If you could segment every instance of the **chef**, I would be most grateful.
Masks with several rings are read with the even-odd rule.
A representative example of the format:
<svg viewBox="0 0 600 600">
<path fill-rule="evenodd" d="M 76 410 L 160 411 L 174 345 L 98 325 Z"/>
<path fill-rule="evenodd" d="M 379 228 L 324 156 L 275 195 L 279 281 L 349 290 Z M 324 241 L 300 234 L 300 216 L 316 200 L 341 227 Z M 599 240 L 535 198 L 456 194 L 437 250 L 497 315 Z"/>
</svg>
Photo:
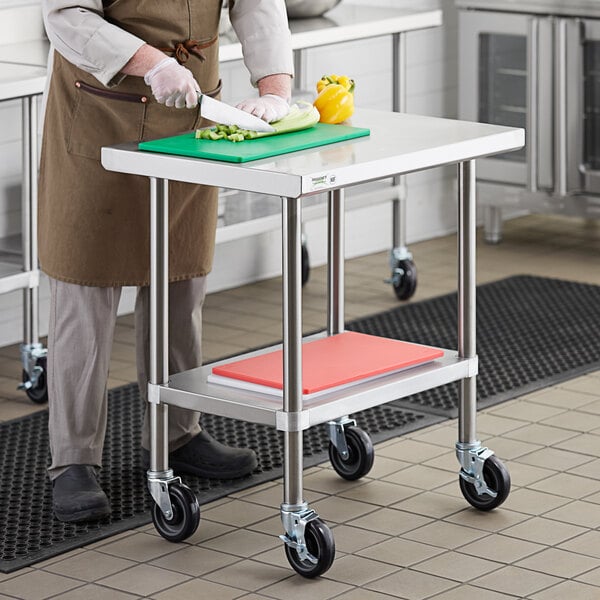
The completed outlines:
<svg viewBox="0 0 600 600">
<path fill-rule="evenodd" d="M 141 393 L 145 397 L 148 377 L 149 191 L 149 179 L 105 171 L 100 164 L 100 147 L 122 142 L 164 137 L 204 126 L 198 107 L 198 93 L 219 97 L 218 29 L 223 0 L 44 0 L 42 4 L 47 34 L 54 48 L 45 112 L 39 184 L 39 251 L 41 268 L 49 277 L 51 294 L 48 351 L 49 424 L 54 514 L 62 521 L 76 522 L 101 518 L 109 515 L 109 502 L 96 477 L 101 464 L 107 413 L 107 377 L 121 286 L 138 286 L 135 313 L 138 377 Z M 169 372 L 182 372 L 201 365 L 201 311 L 213 258 L 217 217 L 217 189 L 170 182 Z M 245 64 L 259 94 L 241 103 L 239 107 L 269 122 L 283 118 L 289 109 L 293 60 L 284 0 L 229 0 L 229 16 L 242 46 Z M 169 407 L 169 463 L 176 471 L 214 478 L 236 478 L 252 473 L 258 462 L 252 449 L 224 447 L 201 428 L 197 412 Z M 148 414 L 141 435 L 145 456 L 149 447 Z"/>
</svg>

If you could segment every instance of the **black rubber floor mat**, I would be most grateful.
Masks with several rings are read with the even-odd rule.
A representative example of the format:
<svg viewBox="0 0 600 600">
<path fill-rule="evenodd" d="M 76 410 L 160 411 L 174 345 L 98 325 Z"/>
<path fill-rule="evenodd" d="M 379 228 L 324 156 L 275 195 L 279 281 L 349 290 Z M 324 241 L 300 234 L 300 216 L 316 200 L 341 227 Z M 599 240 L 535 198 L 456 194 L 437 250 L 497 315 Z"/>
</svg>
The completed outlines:
<svg viewBox="0 0 600 600">
<path fill-rule="evenodd" d="M 478 406 L 483 408 L 600 368 L 600 286 L 529 276 L 516 276 L 477 287 L 477 353 L 479 357 L 479 374 L 477 378 Z M 349 323 L 347 329 L 447 348 L 457 348 L 457 294 L 449 294 L 428 300 L 406 305 Z M 450 383 L 393 403 L 394 405 L 451 417 L 457 417 L 458 386 Z"/>
<path fill-rule="evenodd" d="M 110 390 L 109 413 L 101 482 L 111 501 L 111 518 L 94 524 L 65 524 L 53 519 L 51 508 L 51 488 L 45 473 L 48 462 L 47 413 L 43 411 L 0 426 L 0 572 L 10 572 L 73 549 L 150 522 L 150 503 L 139 455 L 140 425 L 144 408 L 138 397 L 136 384 Z M 478 288 L 478 349 L 480 360 L 479 392 L 482 405 L 502 401 L 600 367 L 600 287 L 532 277 L 514 277 Z M 184 477 L 203 503 L 281 476 L 283 457 L 281 434 L 272 428 L 204 414 L 203 424 L 218 440 L 231 445 L 250 446 L 258 452 L 260 463 L 256 473 L 241 480 L 221 482 Z M 406 305 L 350 323 L 348 329 L 451 348 L 456 347 L 456 299 L 454 294 L 418 303 Z M 360 426 L 377 442 L 404 434 L 454 416 L 457 398 L 456 385 L 450 385 L 359 413 L 356 417 Z M 305 466 L 311 466 L 327 460 L 328 437 L 322 425 L 305 432 Z"/>
<path fill-rule="evenodd" d="M 0 572 L 8 573 L 40 561 L 150 522 L 151 499 L 146 491 L 145 472 L 141 464 L 140 451 L 141 425 L 145 404 L 140 401 L 136 383 L 110 390 L 107 432 L 100 480 L 111 502 L 111 518 L 91 524 L 64 524 L 53 517 L 51 484 L 45 475 L 49 459 L 47 423 L 47 411 L 42 411 L 24 418 L 0 424 Z M 283 441 L 281 433 L 270 427 L 205 414 L 202 419 L 203 426 L 222 442 L 234 446 L 252 447 L 259 455 L 259 466 L 254 474 L 243 479 L 220 481 L 184 476 L 184 481 L 194 490 L 202 504 L 283 475 Z M 375 443 L 445 420 L 435 415 L 384 405 L 354 415 L 360 427 L 369 432 Z M 328 437 L 324 425 L 309 429 L 304 436 L 304 466 L 313 466 L 327 460 Z M 278 514 L 279 506 L 273 506 L 273 514 Z"/>
</svg>

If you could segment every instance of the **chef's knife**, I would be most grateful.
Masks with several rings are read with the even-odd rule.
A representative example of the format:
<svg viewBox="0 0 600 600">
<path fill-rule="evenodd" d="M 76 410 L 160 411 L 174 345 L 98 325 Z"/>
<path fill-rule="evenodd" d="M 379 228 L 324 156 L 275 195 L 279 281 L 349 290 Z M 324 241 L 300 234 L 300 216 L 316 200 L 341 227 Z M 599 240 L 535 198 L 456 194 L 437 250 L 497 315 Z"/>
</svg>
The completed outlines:
<svg viewBox="0 0 600 600">
<path fill-rule="evenodd" d="M 212 98 L 206 95 L 199 93 L 199 102 L 201 116 L 218 124 L 231 125 L 235 125 L 242 129 L 261 132 L 271 132 L 275 131 L 273 127 L 263 120 L 249 113 Z"/>
</svg>

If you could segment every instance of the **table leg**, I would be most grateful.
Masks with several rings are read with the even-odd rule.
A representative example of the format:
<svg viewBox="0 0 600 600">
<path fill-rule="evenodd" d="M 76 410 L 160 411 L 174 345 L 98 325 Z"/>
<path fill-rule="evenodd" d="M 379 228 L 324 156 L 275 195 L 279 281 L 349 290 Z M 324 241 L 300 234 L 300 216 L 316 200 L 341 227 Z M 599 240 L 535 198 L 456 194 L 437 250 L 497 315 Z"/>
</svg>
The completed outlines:
<svg viewBox="0 0 600 600">
<path fill-rule="evenodd" d="M 344 252 L 345 248 L 344 225 L 345 214 L 344 209 L 345 200 L 343 189 L 328 192 L 328 279 L 327 286 L 328 292 L 327 315 L 327 335 L 333 335 L 344 331 Z"/>
</svg>

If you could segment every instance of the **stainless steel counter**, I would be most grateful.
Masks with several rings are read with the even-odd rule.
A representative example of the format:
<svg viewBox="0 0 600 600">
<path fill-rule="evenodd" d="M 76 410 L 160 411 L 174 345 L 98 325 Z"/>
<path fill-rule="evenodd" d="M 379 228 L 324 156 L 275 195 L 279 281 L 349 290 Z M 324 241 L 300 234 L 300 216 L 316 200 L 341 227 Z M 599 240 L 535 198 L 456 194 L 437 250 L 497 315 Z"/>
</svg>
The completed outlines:
<svg viewBox="0 0 600 600">
<path fill-rule="evenodd" d="M 470 8 L 480 10 L 489 10 L 514 13 L 514 12 L 540 14 L 587 17 L 590 18 L 600 18 L 600 3 L 596 0 L 455 0 L 456 6 L 460 8 Z"/>
<path fill-rule="evenodd" d="M 0 62 L 0 101 L 4 101 L 14 99 L 18 99 L 29 96 L 42 94 L 46 79 L 46 69 L 42 67 L 36 66 Z"/>
</svg>

